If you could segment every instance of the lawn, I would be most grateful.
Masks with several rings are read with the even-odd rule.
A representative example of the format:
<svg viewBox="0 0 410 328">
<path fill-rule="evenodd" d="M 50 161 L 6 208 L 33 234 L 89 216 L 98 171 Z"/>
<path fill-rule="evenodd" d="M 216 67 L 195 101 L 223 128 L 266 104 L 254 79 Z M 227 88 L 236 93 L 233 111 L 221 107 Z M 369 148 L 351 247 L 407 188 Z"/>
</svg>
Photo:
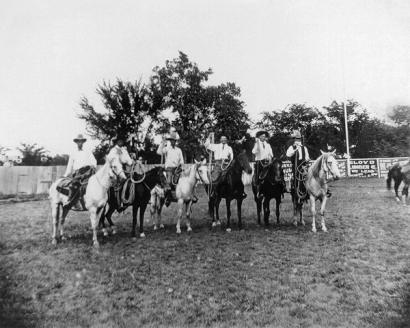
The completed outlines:
<svg viewBox="0 0 410 328">
<path fill-rule="evenodd" d="M 306 205 L 304 209 L 307 226 L 292 226 L 290 195 L 286 195 L 281 208 L 281 226 L 274 225 L 268 230 L 256 224 L 256 208 L 249 189 L 243 210 L 245 230 L 238 232 L 235 207 L 233 206 L 233 231 L 229 233 L 222 229 L 211 230 L 204 193 L 193 211 L 193 233 L 188 234 L 184 228 L 181 236 L 175 234 L 175 203 L 164 211 L 166 231 L 154 231 L 146 213 L 146 239 L 130 239 L 131 217 L 129 210 L 123 218 L 114 216 L 120 233 L 114 236 L 104 237 L 100 234 L 101 249 L 97 251 L 92 248 L 90 224 L 87 214 L 71 212 L 67 218 L 66 233 L 71 237 L 55 247 L 51 245 L 50 207 L 47 201 L 0 204 L 0 327 L 295 327 L 410 327 L 410 224 L 408 208 L 396 203 L 392 193 L 385 190 L 384 179 L 346 179 L 332 183 L 333 197 L 328 201 L 327 222 L 328 234 L 320 230 L 315 234 L 310 231 L 311 218 Z M 271 223 L 277 222 L 271 213 Z"/>
</svg>

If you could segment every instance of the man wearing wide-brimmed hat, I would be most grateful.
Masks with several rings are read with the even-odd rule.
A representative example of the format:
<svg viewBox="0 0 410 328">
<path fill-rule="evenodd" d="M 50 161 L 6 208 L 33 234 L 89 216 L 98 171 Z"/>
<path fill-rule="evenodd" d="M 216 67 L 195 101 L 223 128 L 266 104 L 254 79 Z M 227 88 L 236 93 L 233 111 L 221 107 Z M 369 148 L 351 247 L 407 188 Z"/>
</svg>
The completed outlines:
<svg viewBox="0 0 410 328">
<path fill-rule="evenodd" d="M 75 203 L 75 202 L 80 196 L 81 191 L 81 187 L 84 186 L 90 176 L 95 173 L 97 162 L 95 158 L 91 152 L 83 149 L 83 145 L 88 140 L 81 134 L 72 140 L 77 144 L 77 149 L 70 155 L 68 163 L 64 177 L 68 177 L 72 180 L 68 186 L 69 191 L 68 195 L 68 199 L 64 205 L 65 206 L 69 206 Z"/>
<path fill-rule="evenodd" d="M 251 152 L 255 155 L 255 180 L 257 192 L 257 198 L 262 198 L 263 196 L 260 191 L 260 186 L 262 182 L 260 178 L 264 165 L 265 166 L 271 162 L 273 158 L 273 153 L 270 144 L 266 141 L 269 137 L 268 132 L 262 130 L 257 132 L 255 138 L 255 144 Z"/>
<path fill-rule="evenodd" d="M 184 160 L 182 152 L 180 148 L 176 146 L 176 138 L 172 134 L 167 137 L 163 137 L 163 139 L 161 142 L 157 151 L 157 154 L 165 156 L 165 169 L 167 180 L 171 187 L 171 189 L 175 187 L 172 182 L 175 171 L 183 164 L 184 164 Z M 166 198 L 166 203 L 167 207 L 171 201 L 169 194 Z M 169 140 L 169 146 L 164 144 Z"/>
<path fill-rule="evenodd" d="M 292 164 L 292 174 L 293 178 L 291 182 L 292 189 L 294 189 L 295 179 L 296 172 L 300 172 L 306 167 L 309 162 L 310 158 L 308 150 L 302 143 L 302 138 L 301 134 L 299 130 L 294 130 L 291 136 L 293 139 L 293 144 L 289 146 L 287 150 L 286 155 L 290 160 Z"/>
</svg>

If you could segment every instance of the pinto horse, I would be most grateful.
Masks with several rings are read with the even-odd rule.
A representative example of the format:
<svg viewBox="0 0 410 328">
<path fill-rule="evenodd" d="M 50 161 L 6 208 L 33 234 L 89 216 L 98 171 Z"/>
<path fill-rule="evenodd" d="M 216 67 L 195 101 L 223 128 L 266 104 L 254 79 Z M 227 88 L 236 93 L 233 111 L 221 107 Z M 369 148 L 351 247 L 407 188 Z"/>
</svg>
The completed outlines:
<svg viewBox="0 0 410 328">
<path fill-rule="evenodd" d="M 316 211 L 315 204 L 316 200 L 319 200 L 321 204 L 320 210 L 321 220 L 321 226 L 323 231 L 326 232 L 327 230 L 325 223 L 325 210 L 327 199 L 327 193 L 328 187 L 327 182 L 331 179 L 339 180 L 340 174 L 337 161 L 334 156 L 334 152 L 330 152 L 326 153 L 321 151 L 322 155 L 317 158 L 310 168 L 309 168 L 305 185 L 309 196 L 311 212 L 312 214 L 312 231 L 316 233 L 316 225 L 315 221 L 316 217 Z"/>
<path fill-rule="evenodd" d="M 113 186 L 109 191 L 109 196 L 108 201 L 100 220 L 100 224 L 103 228 L 104 235 L 109 235 L 105 227 L 105 220 L 106 218 L 114 234 L 115 232 L 115 226 L 111 218 L 114 211 L 123 212 L 128 206 L 132 206 L 132 211 L 133 219 L 131 236 L 136 239 L 136 232 L 137 214 L 139 209 L 139 229 L 140 237 L 144 239 L 145 235 L 143 225 L 145 211 L 151 197 L 151 191 L 157 186 L 167 189 L 168 187 L 163 167 L 156 167 L 146 172 L 143 178 L 135 181 L 136 177 L 134 172 L 131 172 L 132 176 L 120 187 L 119 191 L 121 199 L 128 198 L 124 204 L 124 208 L 119 204 Z"/>
<path fill-rule="evenodd" d="M 250 165 L 246 152 L 243 150 L 237 157 L 233 159 L 228 168 L 224 179 L 215 186 L 212 187 L 215 188 L 213 194 L 208 185 L 205 188 L 209 194 L 211 194 L 209 201 L 209 212 L 212 218 L 212 227 L 220 225 L 219 210 L 219 206 L 222 198 L 225 198 L 227 211 L 227 226 L 226 231 L 229 232 L 231 231 L 230 223 L 231 213 L 230 205 L 232 200 L 236 199 L 237 203 L 238 223 L 239 229 L 242 229 L 242 224 L 241 209 L 243 200 L 244 184 L 242 180 L 243 172 L 250 174 L 252 173 L 252 168 Z"/>
<path fill-rule="evenodd" d="M 252 188 L 254 196 L 255 201 L 257 206 L 257 214 L 258 224 L 261 224 L 261 215 L 262 205 L 263 203 L 264 218 L 264 222 L 265 226 L 269 226 L 270 204 L 270 200 L 274 198 L 276 202 L 276 214 L 277 224 L 279 224 L 280 208 L 281 200 L 284 193 L 282 182 L 282 161 L 278 159 L 274 159 L 273 161 L 265 166 L 266 171 L 262 174 L 266 174 L 261 183 L 260 188 L 260 192 L 264 195 L 263 199 L 257 198 L 257 191 L 256 182 L 258 177 L 254 176 L 252 183 Z"/>
</svg>

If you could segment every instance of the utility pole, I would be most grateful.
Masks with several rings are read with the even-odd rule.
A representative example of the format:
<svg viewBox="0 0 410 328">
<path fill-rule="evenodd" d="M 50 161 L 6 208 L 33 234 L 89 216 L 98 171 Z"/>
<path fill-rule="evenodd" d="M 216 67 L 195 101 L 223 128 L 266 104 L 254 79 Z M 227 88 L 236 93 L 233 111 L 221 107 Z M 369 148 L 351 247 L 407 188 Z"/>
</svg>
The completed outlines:
<svg viewBox="0 0 410 328">
<path fill-rule="evenodd" d="M 345 128 L 346 144 L 347 163 L 347 175 L 349 178 L 350 174 L 350 150 L 349 143 L 348 124 L 348 119 L 347 112 L 346 103 L 344 100 L 343 104 L 344 112 Z"/>
</svg>

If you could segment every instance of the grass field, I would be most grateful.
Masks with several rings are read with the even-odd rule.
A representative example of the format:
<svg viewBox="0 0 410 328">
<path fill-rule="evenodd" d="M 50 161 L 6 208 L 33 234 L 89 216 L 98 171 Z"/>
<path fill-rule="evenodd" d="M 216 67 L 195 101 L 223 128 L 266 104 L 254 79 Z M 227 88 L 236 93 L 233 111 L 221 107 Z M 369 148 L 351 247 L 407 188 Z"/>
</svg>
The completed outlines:
<svg viewBox="0 0 410 328">
<path fill-rule="evenodd" d="M 306 227 L 292 226 L 290 195 L 281 206 L 282 224 L 267 231 L 256 224 L 255 206 L 249 190 L 244 210 L 245 231 L 237 231 L 235 206 L 233 212 L 234 229 L 230 234 L 220 229 L 211 232 L 204 196 L 193 211 L 193 233 L 188 235 L 185 228 L 181 236 L 175 234 L 175 204 L 165 210 L 166 231 L 154 232 L 146 214 L 146 239 L 130 239 L 131 219 L 129 211 L 118 224 L 119 234 L 105 238 L 100 235 L 101 247 L 99 253 L 92 248 L 89 218 L 86 213 L 69 213 L 65 231 L 71 238 L 55 247 L 50 244 L 50 209 L 47 201 L 40 201 L 0 205 L 0 327 L 265 327 L 410 327 L 410 229 L 409 208 L 396 204 L 392 193 L 385 191 L 384 179 L 352 179 L 339 181 L 332 184 L 333 195 L 328 204 L 327 221 L 328 233 L 310 231 L 311 217 L 305 205 Z"/>
</svg>

